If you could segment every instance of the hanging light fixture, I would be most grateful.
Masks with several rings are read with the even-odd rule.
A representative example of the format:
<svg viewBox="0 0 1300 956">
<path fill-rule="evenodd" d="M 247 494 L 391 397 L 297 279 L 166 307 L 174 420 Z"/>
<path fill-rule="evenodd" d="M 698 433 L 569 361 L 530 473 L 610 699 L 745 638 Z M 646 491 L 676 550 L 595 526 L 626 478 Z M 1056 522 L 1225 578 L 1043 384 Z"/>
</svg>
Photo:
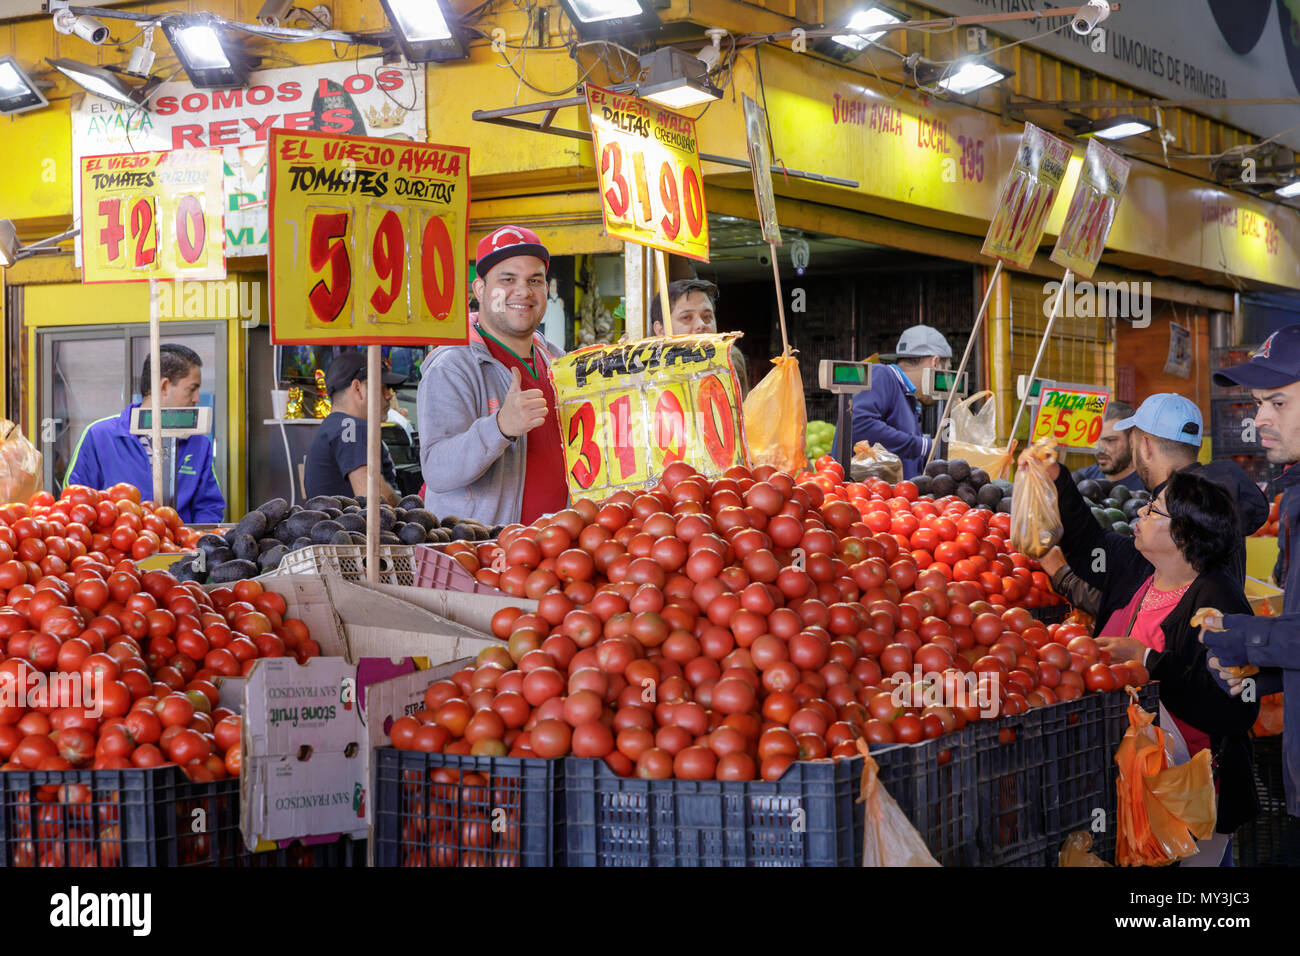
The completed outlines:
<svg viewBox="0 0 1300 956">
<path fill-rule="evenodd" d="M 251 66 L 241 48 L 223 33 L 217 20 L 207 15 L 184 15 L 164 18 L 162 22 L 163 31 L 192 84 L 198 88 L 232 88 L 245 86 Z"/>
<path fill-rule="evenodd" d="M 967 95 L 1009 78 L 1015 73 L 979 57 L 968 58 L 953 64 L 938 64 L 914 54 L 907 58 L 905 65 L 913 74 L 918 84 L 922 86 L 934 86 L 956 95 Z"/>
<path fill-rule="evenodd" d="M 1091 136 L 1111 141 L 1149 132 L 1154 128 L 1154 124 L 1138 117 L 1126 114 L 1099 120 L 1067 120 L 1066 123 L 1080 136 Z"/>
<path fill-rule="evenodd" d="M 843 62 L 854 60 L 869 45 L 885 35 L 885 31 L 870 32 L 872 27 L 900 23 L 908 19 L 904 15 L 878 4 L 873 4 L 853 11 L 844 26 L 844 33 L 821 39 L 814 45 L 814 49 Z"/>
<path fill-rule="evenodd" d="M 9 115 L 42 108 L 48 105 L 48 101 L 27 74 L 12 56 L 0 57 L 0 114 Z"/>
<path fill-rule="evenodd" d="M 640 64 L 649 74 L 645 82 L 638 86 L 638 96 L 669 109 L 680 110 L 721 98 L 722 92 L 708 79 L 708 68 L 704 61 L 689 52 L 671 47 L 665 47 L 640 57 Z"/>
<path fill-rule="evenodd" d="M 438 62 L 468 58 L 467 49 L 454 20 L 449 19 L 440 0 L 381 0 L 381 4 L 393 28 L 407 62 Z"/>
<path fill-rule="evenodd" d="M 47 58 L 47 62 L 70 80 L 89 92 L 112 102 L 118 103 L 129 108 L 147 108 L 148 95 L 162 82 L 159 78 L 150 78 L 140 85 L 134 85 L 126 79 L 124 73 L 117 68 L 96 66 L 68 58 Z"/>
<path fill-rule="evenodd" d="M 581 37 L 588 38 L 633 32 L 657 25 L 661 22 L 653 6 L 655 0 L 560 0 L 562 6 Z"/>
</svg>

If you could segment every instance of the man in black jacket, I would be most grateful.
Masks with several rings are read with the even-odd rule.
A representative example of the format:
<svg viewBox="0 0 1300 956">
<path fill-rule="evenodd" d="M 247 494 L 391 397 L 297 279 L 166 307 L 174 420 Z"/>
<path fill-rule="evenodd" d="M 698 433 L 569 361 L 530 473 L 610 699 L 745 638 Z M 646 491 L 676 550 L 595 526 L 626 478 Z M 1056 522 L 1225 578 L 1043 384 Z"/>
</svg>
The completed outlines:
<svg viewBox="0 0 1300 956">
<path fill-rule="evenodd" d="M 1237 541 L 1228 561 L 1228 570 L 1238 582 L 1244 584 L 1246 562 L 1245 539 L 1268 520 L 1269 500 L 1238 464 L 1229 460 L 1215 460 L 1203 465 L 1196 460 L 1202 439 L 1202 417 L 1198 407 L 1185 397 L 1172 393 L 1159 393 L 1147 398 L 1133 416 L 1115 423 L 1116 432 L 1131 429 L 1133 456 L 1138 474 L 1154 498 L 1175 471 L 1199 474 L 1227 489 L 1235 502 L 1243 537 Z"/>
</svg>

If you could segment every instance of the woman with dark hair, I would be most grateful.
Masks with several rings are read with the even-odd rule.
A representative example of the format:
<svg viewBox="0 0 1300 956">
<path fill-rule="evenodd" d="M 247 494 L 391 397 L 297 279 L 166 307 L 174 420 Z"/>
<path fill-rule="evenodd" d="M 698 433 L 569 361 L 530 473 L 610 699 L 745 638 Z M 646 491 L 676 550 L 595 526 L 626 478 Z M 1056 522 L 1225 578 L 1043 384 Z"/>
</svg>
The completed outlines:
<svg viewBox="0 0 1300 956">
<path fill-rule="evenodd" d="M 1226 489 L 1196 474 L 1176 472 L 1156 497 L 1139 511 L 1133 539 L 1101 528 L 1066 470 L 1053 463 L 1047 471 L 1055 483 L 1064 533 L 1060 545 L 1070 566 L 1101 594 L 1094 635 L 1113 663 L 1133 661 L 1144 665 L 1159 685 L 1160 699 L 1187 743 L 1190 756 L 1208 747 L 1213 752 L 1219 796 L 1217 833 L 1229 834 L 1255 817 L 1259 806 L 1253 783 L 1248 732 L 1258 715 L 1258 703 L 1231 696 L 1213 677 L 1207 665 L 1207 652 L 1190 620 L 1199 608 L 1212 607 L 1227 613 L 1253 613 L 1241 587 L 1225 567 L 1240 532 L 1234 504 Z"/>
</svg>

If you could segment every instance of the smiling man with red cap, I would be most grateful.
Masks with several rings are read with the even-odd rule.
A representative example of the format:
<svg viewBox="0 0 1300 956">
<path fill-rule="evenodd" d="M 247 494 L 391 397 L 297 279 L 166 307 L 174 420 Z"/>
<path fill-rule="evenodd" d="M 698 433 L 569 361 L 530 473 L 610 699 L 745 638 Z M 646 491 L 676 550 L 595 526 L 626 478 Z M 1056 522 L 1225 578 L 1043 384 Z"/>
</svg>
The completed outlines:
<svg viewBox="0 0 1300 956">
<path fill-rule="evenodd" d="M 424 361 L 418 393 L 417 408 L 426 507 L 437 515 L 476 519 L 489 526 L 530 521 L 567 506 L 568 494 L 555 394 L 548 375 L 550 361 L 562 353 L 536 332 L 547 310 L 549 253 L 536 234 L 521 226 L 502 226 L 477 244 L 475 292 L 480 312 L 472 314 L 469 345 L 435 348 Z"/>
</svg>

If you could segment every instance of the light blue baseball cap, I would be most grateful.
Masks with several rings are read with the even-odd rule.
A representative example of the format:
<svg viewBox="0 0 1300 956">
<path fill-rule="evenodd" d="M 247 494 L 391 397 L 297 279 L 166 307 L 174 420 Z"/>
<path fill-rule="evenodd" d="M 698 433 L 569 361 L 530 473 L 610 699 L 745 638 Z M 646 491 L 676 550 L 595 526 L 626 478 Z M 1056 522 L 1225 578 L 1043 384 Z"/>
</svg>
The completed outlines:
<svg viewBox="0 0 1300 956">
<path fill-rule="evenodd" d="M 1114 429 L 1120 431 L 1136 427 L 1153 436 L 1185 443 L 1199 448 L 1202 442 L 1203 424 L 1201 412 L 1195 403 L 1177 393 L 1160 393 L 1148 397 L 1131 417 L 1115 422 Z"/>
</svg>

